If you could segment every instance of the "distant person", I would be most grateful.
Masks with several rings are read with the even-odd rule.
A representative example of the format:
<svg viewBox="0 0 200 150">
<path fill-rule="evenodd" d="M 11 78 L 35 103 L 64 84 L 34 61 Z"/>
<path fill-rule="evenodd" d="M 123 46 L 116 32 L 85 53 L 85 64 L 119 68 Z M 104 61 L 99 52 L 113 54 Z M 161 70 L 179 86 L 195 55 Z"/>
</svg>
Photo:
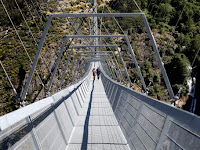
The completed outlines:
<svg viewBox="0 0 200 150">
<path fill-rule="evenodd" d="M 98 81 L 100 76 L 101 71 L 99 67 L 98 67 L 96 71 L 97 73 L 97 75 Z"/>
<path fill-rule="evenodd" d="M 95 80 L 95 78 L 96 72 L 94 67 L 92 71 L 93 75 L 93 80 Z"/>
</svg>

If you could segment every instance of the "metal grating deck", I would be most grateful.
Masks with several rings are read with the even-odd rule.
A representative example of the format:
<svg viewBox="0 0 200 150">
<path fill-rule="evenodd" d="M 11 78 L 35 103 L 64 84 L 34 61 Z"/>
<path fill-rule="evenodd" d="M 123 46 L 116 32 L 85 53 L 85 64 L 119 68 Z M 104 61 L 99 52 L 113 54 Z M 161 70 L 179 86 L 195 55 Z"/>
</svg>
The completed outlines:
<svg viewBox="0 0 200 150">
<path fill-rule="evenodd" d="M 68 145 L 66 149 L 69 150 L 77 150 L 82 149 L 101 150 L 105 149 L 106 150 L 128 150 L 130 149 L 124 136 L 121 130 L 115 117 L 114 113 L 108 100 L 102 83 L 101 80 L 95 80 L 94 83 L 91 79 L 91 86 L 89 87 L 89 91 L 84 101 L 83 100 L 82 108 L 79 112 L 79 117 L 72 134 Z"/>
</svg>

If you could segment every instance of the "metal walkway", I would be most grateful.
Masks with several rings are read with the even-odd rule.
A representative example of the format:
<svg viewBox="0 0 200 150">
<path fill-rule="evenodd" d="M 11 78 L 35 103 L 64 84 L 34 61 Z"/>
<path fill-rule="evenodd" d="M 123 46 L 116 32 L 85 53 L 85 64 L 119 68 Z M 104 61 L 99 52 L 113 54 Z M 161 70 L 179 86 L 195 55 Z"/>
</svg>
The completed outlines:
<svg viewBox="0 0 200 150">
<path fill-rule="evenodd" d="M 107 97 L 101 79 L 99 80 L 94 80 L 96 81 L 91 80 L 89 89 L 87 93 L 86 97 L 84 101 L 80 102 L 82 108 L 78 114 L 78 120 L 73 132 L 69 141 L 69 145 L 67 146 L 67 150 L 71 150 L 88 149 L 95 150 L 95 149 L 99 150 L 104 149 L 108 150 L 113 149 L 113 150 L 117 149 L 122 150 L 128 150 L 130 149 L 124 136 L 121 130 L 115 117 L 114 113 Z"/>
<path fill-rule="evenodd" d="M 35 42 L 37 46 L 37 53 L 32 61 L 18 32 L 20 28 L 16 28 L 2 0 L 1 3 L 23 47 L 29 58 L 31 67 L 24 86 L 23 91 L 17 101 L 21 100 L 24 107 L 0 117 L 0 150 L 10 149 L 15 150 L 93 150 L 173 150 L 200 150 L 200 118 L 195 115 L 177 108 L 173 107 L 146 95 L 148 89 L 145 82 L 134 52 L 132 47 L 132 43 L 137 41 L 129 39 L 118 22 L 115 17 L 125 18 L 140 17 L 143 22 L 145 31 L 150 41 L 150 44 L 153 49 L 163 76 L 162 76 L 168 90 L 171 99 L 175 99 L 174 94 L 157 47 L 156 41 L 152 33 L 145 15 L 140 9 L 139 13 L 97 13 L 97 0 L 94 0 L 94 8 L 93 12 L 82 13 L 53 13 L 48 15 L 48 21 L 47 21 L 39 43 Z M 124 42 L 127 46 L 127 51 L 130 55 L 134 63 L 140 79 L 144 92 L 140 93 L 131 89 L 132 83 L 121 53 Z M 32 80 L 36 73 L 40 81 L 42 86 L 44 98 L 32 104 L 25 106 L 25 102 L 28 98 L 30 86 L 38 80 Z M 55 60 L 47 54 L 45 56 L 54 64 L 50 70 L 47 64 L 47 70 L 42 71 L 44 67 L 39 63 L 45 48 L 49 48 L 50 42 L 55 50 Z M 112 18 L 122 31 L 123 34 L 110 33 L 104 25 L 102 18 Z M 56 34 L 61 34 L 52 41 L 48 40 L 55 37 L 54 31 L 50 28 L 55 24 L 57 27 L 59 18 L 67 18 L 70 27 L 64 26 L 65 33 L 60 32 L 56 27 Z M 97 69 L 100 66 L 101 74 L 101 79 L 93 81 L 91 72 L 93 68 Z M 0 63 L 14 91 L 18 99 L 18 94 L 15 89 L 1 61 Z M 103 40 L 105 38 L 119 38 L 125 42 Z M 50 78 L 45 85 L 39 74 Z M 80 22 L 78 20 L 71 24 L 69 18 L 75 18 L 80 19 L 81 24 L 77 26 Z M 64 40 L 60 49 L 60 41 L 57 40 L 62 37 Z M 82 27 L 88 32 L 79 32 Z M 129 83 L 126 86 L 126 82 L 123 70 Z M 98 19 L 102 19 L 100 28 Z M 27 27 L 31 33 L 31 29 L 26 22 Z M 63 55 L 67 56 L 67 60 L 63 59 Z M 108 52 L 109 47 L 115 48 L 114 52 L 111 48 Z M 56 74 L 62 72 L 62 77 Z M 103 32 L 98 32 L 101 27 Z M 68 54 L 66 49 L 71 49 Z M 41 73 L 38 73 L 38 68 L 40 68 Z M 87 22 L 88 18 L 94 18 Z M 67 34 L 67 28 L 69 28 L 69 33 Z M 85 28 L 89 24 L 89 29 Z M 57 46 L 53 46 L 56 41 Z M 136 7 L 138 5 L 134 0 Z M 73 49 L 83 48 L 80 50 Z M 69 69 L 70 73 L 66 76 L 68 72 Z M 27 20 L 23 17 L 25 22 Z M 77 42 L 73 41 L 75 38 Z"/>
<path fill-rule="evenodd" d="M 167 150 L 186 149 L 199 150 L 200 146 L 199 139 L 200 141 L 200 119 L 198 116 L 166 104 L 149 97 L 142 93 L 139 93 L 118 83 L 110 78 L 105 72 L 100 63 L 101 72 L 101 80 L 95 80 L 93 84 L 91 72 L 95 63 L 91 63 L 89 69 L 84 77 L 80 81 L 48 97 L 32 104 L 0 117 L 0 149 L 28 150 L 85 150 L 89 149 L 94 150 L 128 150 Z"/>
</svg>

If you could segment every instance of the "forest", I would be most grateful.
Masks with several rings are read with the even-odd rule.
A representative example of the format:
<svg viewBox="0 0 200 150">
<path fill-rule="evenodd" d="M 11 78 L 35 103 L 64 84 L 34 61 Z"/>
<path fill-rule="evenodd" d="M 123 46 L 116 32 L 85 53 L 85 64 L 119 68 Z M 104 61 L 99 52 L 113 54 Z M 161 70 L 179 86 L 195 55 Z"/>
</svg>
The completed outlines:
<svg viewBox="0 0 200 150">
<path fill-rule="evenodd" d="M 170 81 L 173 87 L 175 93 L 177 93 L 180 87 L 184 82 L 182 96 L 186 94 L 186 83 L 183 81 L 188 77 L 189 77 L 191 72 L 193 71 L 199 74 L 200 68 L 200 58 L 199 54 L 195 60 L 195 57 L 200 47 L 200 2 L 195 0 L 188 0 L 190 1 L 182 0 L 147 0 L 139 1 L 141 0 L 136 0 L 137 3 L 142 10 L 146 15 L 148 19 L 150 25 L 153 31 L 155 30 L 163 35 L 169 34 L 174 38 L 164 39 L 160 39 L 160 41 L 156 41 L 159 43 L 166 42 L 164 47 L 160 47 L 160 54 L 163 60 L 167 57 L 168 61 L 164 63 L 167 71 Z M 114 11 L 119 12 L 138 12 L 133 9 L 133 5 L 132 0 L 122 1 L 114 0 L 109 1 L 109 5 Z M 133 20 L 128 25 L 126 21 L 121 21 L 122 26 L 125 30 L 131 28 L 131 24 L 135 21 Z M 142 22 L 140 22 L 139 28 L 142 27 Z M 189 71 L 189 66 L 192 67 L 192 71 Z M 196 82 L 199 82 L 198 78 Z M 175 45 L 177 46 L 170 46 Z"/>
<path fill-rule="evenodd" d="M 197 55 L 200 47 L 200 2 L 197 0 L 136 0 L 138 6 L 131 0 L 98 0 L 98 13 L 102 12 L 107 13 L 112 12 L 121 13 L 140 12 L 139 7 L 146 16 L 156 40 L 160 54 L 164 63 L 165 67 L 175 95 L 177 94 L 183 101 L 188 93 L 188 86 L 186 81 L 190 79 L 193 73 L 196 77 L 196 91 L 199 91 L 200 89 L 200 56 Z M 0 90 L 1 100 L 0 111 L 2 115 L 19 108 L 17 99 L 22 93 L 30 68 L 30 60 L 33 60 L 37 49 L 36 49 L 45 26 L 49 13 L 61 13 L 65 12 L 70 13 L 79 12 L 79 13 L 92 11 L 93 1 L 80 0 L 68 1 L 62 1 L 58 2 L 53 0 L 48 1 L 30 0 L 3 0 L 4 5 L 0 4 L 0 34 L 1 38 L 0 45 L 0 59 L 4 66 L 18 94 L 14 94 L 5 74 L 1 66 L 0 69 Z M 169 103 L 169 98 L 163 78 L 156 62 L 156 58 L 149 43 L 149 39 L 145 33 L 144 25 L 141 18 L 117 18 L 117 20 L 129 38 L 133 47 L 143 75 L 146 83 L 149 87 L 149 96 Z M 48 36 L 42 52 L 42 56 L 39 60 L 39 65 L 33 79 L 31 88 L 27 96 L 28 103 L 32 103 L 40 98 L 45 96 L 44 87 L 46 88 L 50 78 L 51 72 L 54 67 L 54 61 L 59 53 L 55 50 L 61 47 L 61 44 L 55 44 L 62 42 L 64 35 L 74 32 L 69 20 L 65 19 L 56 19 L 52 22 L 53 26 L 50 30 L 52 34 Z M 116 40 L 115 43 L 119 44 L 129 72 L 132 83 L 133 82 L 135 90 L 141 91 L 142 84 L 139 80 L 139 76 L 134 65 L 130 60 L 131 58 L 126 50 L 125 40 Z M 99 19 L 98 23 L 105 26 L 111 34 L 122 34 L 122 32 L 116 24 L 114 20 L 103 18 L 103 24 Z M 83 29 L 81 34 L 89 34 L 88 24 L 86 23 L 87 18 L 76 22 L 75 27 L 77 27 L 80 22 Z M 55 92 L 56 86 L 61 72 L 58 72 L 54 87 L 52 92 Z M 106 35 L 106 30 L 102 26 L 101 33 Z M 66 56 L 61 60 L 65 61 L 69 53 L 66 51 Z M 178 94 L 178 90 L 182 87 L 182 91 Z M 64 65 L 59 65 L 60 71 Z M 107 4 L 107 8 L 102 4 Z M 7 12 L 11 16 L 8 18 Z M 196 97 L 200 97 L 196 92 Z M 71 22 L 75 21 L 72 17 Z M 21 40 L 17 37 L 21 36 Z M 17 27 L 14 30 L 13 26 Z M 27 51 L 29 56 L 27 58 Z"/>
</svg>

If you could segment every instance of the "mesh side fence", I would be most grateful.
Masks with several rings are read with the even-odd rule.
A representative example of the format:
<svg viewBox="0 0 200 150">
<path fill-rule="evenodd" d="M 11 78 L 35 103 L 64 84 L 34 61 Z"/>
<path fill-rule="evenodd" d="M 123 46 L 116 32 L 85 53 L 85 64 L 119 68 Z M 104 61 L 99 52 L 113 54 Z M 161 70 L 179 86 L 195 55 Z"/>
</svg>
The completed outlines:
<svg viewBox="0 0 200 150">
<path fill-rule="evenodd" d="M 57 106 L 56 112 L 58 116 L 61 126 L 63 129 L 64 135 L 67 140 L 68 141 L 72 132 L 73 128 L 73 123 L 70 115 L 68 111 L 67 110 L 66 106 L 63 102 L 58 108 Z"/>
<path fill-rule="evenodd" d="M 49 150 L 56 145 L 59 147 L 61 143 L 62 145 L 64 142 L 61 132 L 59 128 L 54 114 L 51 110 L 53 108 L 49 109 L 49 112 L 51 112 L 40 124 L 35 127 L 36 133 L 40 142 L 41 146 L 43 150 Z M 55 142 L 58 138 L 60 142 L 61 141 L 62 142 L 58 145 L 59 144 Z"/>
<path fill-rule="evenodd" d="M 19 141 L 14 145 L 13 149 L 16 150 L 35 150 L 36 149 L 34 144 L 33 139 L 31 135 L 32 134 L 28 134 L 25 136 Z"/>
<path fill-rule="evenodd" d="M 32 139 L 30 132 L 31 132 L 32 126 L 25 121 L 27 120 L 22 120 L 24 121 L 19 122 L 14 126 L 12 126 L 2 132 L 1 131 L 0 138 L 0 149 L 5 150 L 3 149 L 8 149 L 12 147 L 12 148 L 14 147 L 16 149 L 34 149 L 34 147 Z"/>
</svg>

